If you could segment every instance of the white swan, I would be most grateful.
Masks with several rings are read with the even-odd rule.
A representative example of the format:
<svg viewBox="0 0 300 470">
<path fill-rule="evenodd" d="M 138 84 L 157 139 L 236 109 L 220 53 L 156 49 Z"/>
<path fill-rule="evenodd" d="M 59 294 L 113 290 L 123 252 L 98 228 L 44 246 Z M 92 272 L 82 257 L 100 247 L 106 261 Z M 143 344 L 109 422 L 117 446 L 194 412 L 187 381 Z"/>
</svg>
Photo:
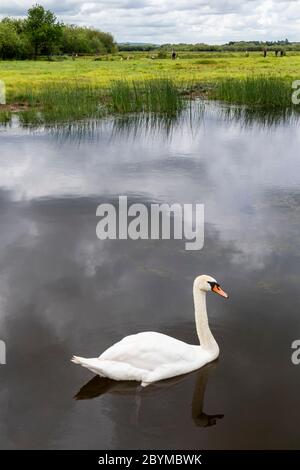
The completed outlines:
<svg viewBox="0 0 300 470">
<path fill-rule="evenodd" d="M 161 333 L 153 332 L 144 332 L 126 337 L 106 350 L 97 358 L 84 358 L 73 355 L 72 362 L 82 365 L 98 375 L 116 380 L 133 380 L 141 382 L 142 387 L 161 380 L 187 373 L 202 367 L 208 363 L 214 361 L 219 355 L 219 348 L 209 328 L 206 307 L 206 292 L 212 291 L 228 299 L 228 296 L 221 288 L 215 279 L 207 275 L 201 275 L 194 280 L 193 291 L 196 327 L 200 345 L 191 345 Z"/>
</svg>

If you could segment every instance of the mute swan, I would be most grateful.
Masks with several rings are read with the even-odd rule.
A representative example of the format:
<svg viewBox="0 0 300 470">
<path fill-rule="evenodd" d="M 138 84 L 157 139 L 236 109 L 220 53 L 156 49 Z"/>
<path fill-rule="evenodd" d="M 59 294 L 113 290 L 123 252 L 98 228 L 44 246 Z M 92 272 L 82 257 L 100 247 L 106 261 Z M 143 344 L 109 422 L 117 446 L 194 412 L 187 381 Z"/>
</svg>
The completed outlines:
<svg viewBox="0 0 300 470">
<path fill-rule="evenodd" d="M 191 345 L 161 333 L 153 332 L 143 332 L 125 337 L 102 353 L 98 358 L 84 358 L 73 355 L 72 362 L 79 364 L 97 374 L 115 380 L 132 380 L 141 382 L 142 387 L 154 382 L 187 373 L 200 368 L 219 357 L 219 348 L 209 328 L 206 307 L 206 293 L 212 291 L 228 299 L 228 296 L 213 277 L 206 275 L 200 275 L 194 280 L 193 291 L 196 327 L 200 345 Z"/>
</svg>

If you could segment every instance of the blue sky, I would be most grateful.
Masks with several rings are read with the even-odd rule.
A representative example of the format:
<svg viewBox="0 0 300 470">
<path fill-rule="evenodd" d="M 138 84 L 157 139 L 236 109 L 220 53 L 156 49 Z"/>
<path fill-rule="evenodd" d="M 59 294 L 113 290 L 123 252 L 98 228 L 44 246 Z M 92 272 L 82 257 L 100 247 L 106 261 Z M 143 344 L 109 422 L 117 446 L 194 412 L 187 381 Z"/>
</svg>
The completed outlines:
<svg viewBox="0 0 300 470">
<path fill-rule="evenodd" d="M 274 40 L 287 38 L 291 41 L 300 41 L 300 0 L 281 1 L 277 0 L 140 0 L 40 0 L 41 5 L 55 12 L 58 18 L 62 21 L 79 25 L 92 26 L 102 30 L 111 32 L 119 43 L 124 41 L 157 43 L 174 42 L 202 42 L 218 44 L 232 40 L 248 40 L 252 39 L 261 40 Z M 25 16 L 27 9 L 36 1 L 32 0 L 0 0 L 0 17 L 9 16 Z"/>
</svg>

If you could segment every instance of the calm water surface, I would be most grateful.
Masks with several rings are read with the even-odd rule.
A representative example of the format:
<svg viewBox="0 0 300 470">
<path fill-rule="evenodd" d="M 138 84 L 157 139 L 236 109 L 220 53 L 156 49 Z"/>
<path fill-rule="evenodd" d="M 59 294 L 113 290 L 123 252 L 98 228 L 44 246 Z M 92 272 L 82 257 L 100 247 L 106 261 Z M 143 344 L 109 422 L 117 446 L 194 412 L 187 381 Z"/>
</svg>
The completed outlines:
<svg viewBox="0 0 300 470">
<path fill-rule="evenodd" d="M 299 124 L 293 120 L 269 122 L 256 118 L 228 120 L 216 105 L 207 106 L 200 119 L 182 120 L 173 126 L 150 126 L 135 119 L 124 122 L 108 121 L 98 126 L 89 123 L 85 127 L 53 130 L 29 130 L 14 126 L 0 129 L 0 156 L 0 338 L 7 344 L 7 365 L 0 365 L 0 448 L 52 448 L 178 448 L 182 449 L 249 448 L 297 448 L 300 440 L 300 368 L 291 364 L 291 342 L 300 337 L 300 236 L 300 193 Z M 194 373 L 141 390 L 133 384 L 118 384 L 100 380 L 88 371 L 69 362 L 71 355 L 95 356 L 125 335 L 146 330 L 155 330 L 192 343 L 197 342 L 193 316 L 192 283 L 195 276 L 204 273 L 214 275 L 230 295 L 229 302 L 211 294 L 207 302 L 212 330 L 221 348 L 220 361 Z M 128 196 L 130 202 L 205 203 L 205 244 L 201 251 L 185 251 L 183 241 L 101 241 L 96 238 L 96 206 L 103 202 L 116 202 L 121 194 Z"/>
</svg>

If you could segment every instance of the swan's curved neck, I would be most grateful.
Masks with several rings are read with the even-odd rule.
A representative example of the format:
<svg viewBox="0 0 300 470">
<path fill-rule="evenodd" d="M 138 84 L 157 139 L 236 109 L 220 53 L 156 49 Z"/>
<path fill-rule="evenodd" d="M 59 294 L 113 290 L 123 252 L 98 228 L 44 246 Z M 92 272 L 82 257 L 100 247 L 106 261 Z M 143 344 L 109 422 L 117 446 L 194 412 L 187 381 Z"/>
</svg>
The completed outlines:
<svg viewBox="0 0 300 470">
<path fill-rule="evenodd" d="M 211 332 L 209 327 L 207 314 L 206 303 L 206 293 L 200 289 L 196 286 L 193 290 L 194 301 L 195 311 L 195 318 L 197 333 L 201 346 L 211 352 L 216 352 L 218 355 L 219 349 L 218 345 Z"/>
</svg>

